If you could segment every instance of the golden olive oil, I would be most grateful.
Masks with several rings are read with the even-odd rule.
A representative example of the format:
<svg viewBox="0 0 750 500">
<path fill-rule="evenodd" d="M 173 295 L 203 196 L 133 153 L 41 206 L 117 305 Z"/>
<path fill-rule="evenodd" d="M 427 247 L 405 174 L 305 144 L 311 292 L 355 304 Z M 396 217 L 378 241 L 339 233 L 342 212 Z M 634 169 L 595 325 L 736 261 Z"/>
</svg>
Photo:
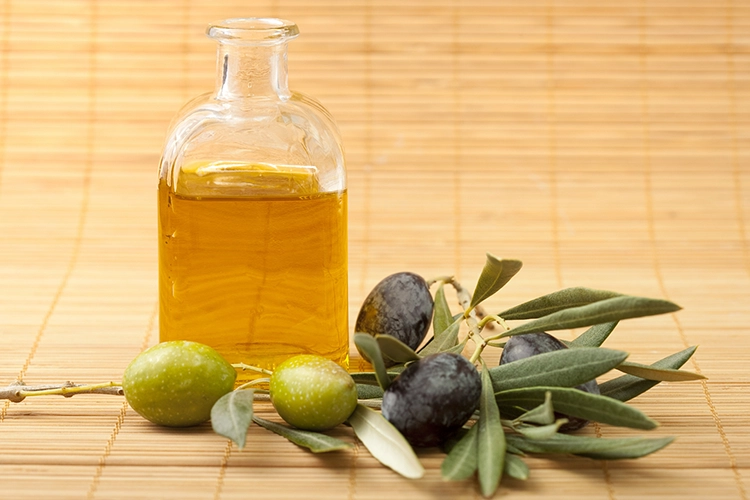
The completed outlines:
<svg viewBox="0 0 750 500">
<path fill-rule="evenodd" d="M 314 171 L 263 164 L 236 164 L 203 163 L 183 168 L 174 190 L 163 181 L 159 187 L 159 233 L 160 340 L 191 340 L 212 346 L 231 363 L 241 362 L 271 370 L 290 356 L 303 353 L 320 354 L 347 368 L 348 364 L 347 237 L 346 192 L 320 192 Z M 239 373 L 238 383 L 259 377 L 255 372 Z M 212 186 L 220 184 L 222 195 L 212 195 Z"/>
</svg>

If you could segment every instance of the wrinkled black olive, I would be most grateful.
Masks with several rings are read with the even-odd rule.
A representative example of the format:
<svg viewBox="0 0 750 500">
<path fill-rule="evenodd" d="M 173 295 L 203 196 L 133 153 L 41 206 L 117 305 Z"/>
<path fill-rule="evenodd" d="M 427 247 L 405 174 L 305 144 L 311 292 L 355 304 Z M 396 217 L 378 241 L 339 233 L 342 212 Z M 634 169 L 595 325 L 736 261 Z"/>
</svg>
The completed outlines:
<svg viewBox="0 0 750 500">
<path fill-rule="evenodd" d="M 568 348 L 565 344 L 553 336 L 545 332 L 532 333 L 513 336 L 508 340 L 503 350 L 500 360 L 501 365 L 536 355 L 544 353 Z M 560 427 L 560 431 L 564 432 L 568 432 L 580 429 L 587 425 L 588 420 L 572 417 L 555 412 L 557 418 L 566 418 L 570 421 Z M 586 392 L 598 395 L 600 394 L 599 386 L 595 379 L 577 386 L 575 388 Z"/>
<path fill-rule="evenodd" d="M 386 334 L 393 336 L 413 349 L 417 349 L 425 337 L 430 326 L 433 310 L 434 302 L 426 282 L 422 277 L 416 274 L 407 272 L 400 272 L 387 277 L 377 284 L 364 301 L 360 309 L 355 326 L 355 332 L 373 335 Z M 365 354 L 360 352 L 366 358 Z"/>
<path fill-rule="evenodd" d="M 391 384 L 384 394 L 382 404 L 382 415 L 396 427 L 412 445 L 424 447 L 437 446 L 457 432 L 478 408 L 481 391 L 481 377 L 473 365 L 462 356 L 450 353 L 437 353 L 423 358 L 409 365 Z"/>
</svg>

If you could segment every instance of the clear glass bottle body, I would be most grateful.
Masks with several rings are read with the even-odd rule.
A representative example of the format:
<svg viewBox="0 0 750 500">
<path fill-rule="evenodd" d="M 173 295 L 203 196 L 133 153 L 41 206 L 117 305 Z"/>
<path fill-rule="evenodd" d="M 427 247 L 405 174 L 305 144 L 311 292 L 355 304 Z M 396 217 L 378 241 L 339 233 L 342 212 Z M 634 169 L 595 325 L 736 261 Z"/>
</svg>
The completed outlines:
<svg viewBox="0 0 750 500">
<path fill-rule="evenodd" d="M 218 42 L 217 86 L 215 92 L 198 97 L 183 108 L 171 126 L 162 157 L 158 187 L 160 340 L 194 340 L 214 347 L 231 363 L 241 362 L 270 369 L 292 355 L 303 353 L 321 354 L 348 368 L 347 233 L 346 177 L 343 152 L 336 126 L 327 111 L 312 98 L 287 90 L 286 44 L 298 34 L 295 24 L 278 19 L 232 19 L 210 25 L 206 33 Z M 256 377 L 252 372 L 242 372 L 238 383 Z"/>
</svg>

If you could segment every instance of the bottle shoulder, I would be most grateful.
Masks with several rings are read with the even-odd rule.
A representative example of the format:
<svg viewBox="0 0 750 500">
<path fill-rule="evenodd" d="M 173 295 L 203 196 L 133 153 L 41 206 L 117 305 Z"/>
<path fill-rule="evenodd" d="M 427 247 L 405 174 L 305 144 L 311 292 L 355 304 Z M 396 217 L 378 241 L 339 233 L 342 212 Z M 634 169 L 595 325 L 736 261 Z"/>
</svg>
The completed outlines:
<svg viewBox="0 0 750 500">
<path fill-rule="evenodd" d="M 160 178 L 166 179 L 169 184 L 175 184 L 181 166 L 196 162 L 227 161 L 259 162 L 284 165 L 312 165 L 320 172 L 321 179 L 333 189 L 343 189 L 345 185 L 345 170 L 344 153 L 338 128 L 330 113 L 315 98 L 294 91 L 287 99 L 247 99 L 230 101 L 218 100 L 210 93 L 201 95 L 188 102 L 178 113 L 169 128 L 164 147 L 160 169 Z"/>
<path fill-rule="evenodd" d="M 291 96 L 290 101 L 296 104 L 299 108 L 307 111 L 318 120 L 319 120 L 321 125 L 329 129 L 338 139 L 340 143 L 340 131 L 334 118 L 327 108 L 324 107 L 322 103 L 310 95 L 294 91 Z"/>
</svg>

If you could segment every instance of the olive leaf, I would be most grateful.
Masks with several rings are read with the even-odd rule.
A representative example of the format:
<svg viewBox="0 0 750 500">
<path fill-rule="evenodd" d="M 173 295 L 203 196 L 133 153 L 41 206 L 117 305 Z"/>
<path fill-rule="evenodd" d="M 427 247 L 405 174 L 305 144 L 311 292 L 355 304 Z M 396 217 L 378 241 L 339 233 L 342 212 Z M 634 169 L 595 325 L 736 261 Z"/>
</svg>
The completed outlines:
<svg viewBox="0 0 750 500">
<path fill-rule="evenodd" d="M 542 425 L 546 425 L 553 424 L 555 421 L 554 409 L 552 404 L 551 393 L 547 392 L 545 395 L 545 399 L 543 403 L 524 413 L 515 419 L 515 422 L 523 422 L 534 423 Z"/>
<path fill-rule="evenodd" d="M 358 438 L 370 452 L 374 458 L 403 476 L 409 478 L 421 478 L 424 474 L 424 469 L 410 445 L 397 429 L 380 414 L 358 403 L 355 410 L 348 420 Z"/>
<path fill-rule="evenodd" d="M 441 473 L 444 480 L 462 480 L 472 476 L 477 469 L 477 437 L 478 425 L 474 425 L 469 430 L 460 440 L 453 445 L 448 454 L 441 464 Z"/>
<path fill-rule="evenodd" d="M 474 425 L 478 426 L 477 437 L 477 467 L 480 486 L 483 496 L 490 498 L 498 488 L 504 467 L 504 461 L 506 450 L 503 428 L 497 403 L 495 399 L 492 381 L 488 372 L 487 367 L 483 364 L 481 375 L 482 386 L 480 400 L 479 421 Z"/>
<path fill-rule="evenodd" d="M 226 394 L 216 401 L 211 410 L 211 424 L 214 431 L 218 434 L 232 440 L 240 449 L 244 448 L 248 428 L 253 418 L 253 410 L 254 390 L 250 389 L 248 390 L 235 390 Z"/>
<path fill-rule="evenodd" d="M 522 262 L 517 260 L 499 259 L 487 252 L 485 265 L 478 279 L 470 304 L 469 309 L 473 309 L 477 305 L 501 289 L 522 267 Z"/>
<path fill-rule="evenodd" d="M 526 480 L 529 476 L 529 468 L 521 458 L 511 453 L 506 453 L 505 458 L 505 462 L 504 473 L 510 477 L 521 480 Z"/>
<path fill-rule="evenodd" d="M 466 346 L 469 338 L 465 338 L 461 343 L 453 347 L 444 349 L 441 352 L 457 354 L 461 355 Z"/>
<path fill-rule="evenodd" d="M 512 443 L 511 443 L 506 440 L 506 457 L 508 453 L 516 455 L 523 456 L 525 455 L 524 452 L 512 445 Z"/>
<path fill-rule="evenodd" d="M 538 440 L 547 439 L 555 435 L 561 426 L 568 422 L 568 420 L 563 418 L 557 420 L 551 424 L 541 426 L 525 425 L 517 425 L 513 426 L 513 430 L 517 431 L 520 434 L 530 439 Z"/>
<path fill-rule="evenodd" d="M 356 384 L 357 391 L 357 395 L 358 399 L 378 399 L 383 397 L 384 392 L 378 385 L 362 384 Z"/>
<path fill-rule="evenodd" d="M 526 333 L 531 333 L 549 330 L 558 330 L 588 326 L 625 319 L 668 313 L 680 310 L 679 306 L 667 300 L 630 296 L 618 296 L 582 306 L 564 309 L 531 321 L 505 332 L 501 337 L 506 337 Z"/>
<path fill-rule="evenodd" d="M 453 316 L 445 296 L 444 288 L 444 284 L 441 282 L 435 294 L 433 316 L 433 333 L 435 337 L 444 331 L 454 322 Z"/>
<path fill-rule="evenodd" d="M 595 325 L 591 327 L 572 341 L 568 343 L 569 347 L 598 347 L 602 345 L 618 324 L 619 320 L 611 322 Z"/>
<path fill-rule="evenodd" d="M 600 384 L 600 391 L 602 395 L 621 401 L 627 401 L 649 390 L 660 382 L 649 380 L 631 375 L 624 375 Z M 660 369 L 678 369 L 686 363 L 694 353 L 698 346 L 691 346 L 681 351 L 668 356 L 650 365 L 650 367 Z"/>
<path fill-rule="evenodd" d="M 558 434 L 553 437 L 545 440 L 532 440 L 522 436 L 512 435 L 507 436 L 508 443 L 527 453 L 557 453 L 572 454 L 591 458 L 608 460 L 638 458 L 662 449 L 673 441 L 673 437 L 653 438 L 600 438 L 584 436 Z"/>
<path fill-rule="evenodd" d="M 448 327 L 438 334 L 435 335 L 431 342 L 424 347 L 419 353 L 424 356 L 440 352 L 444 352 L 458 345 L 458 337 L 463 317 L 460 318 L 452 322 Z"/>
<path fill-rule="evenodd" d="M 393 336 L 385 334 L 377 334 L 375 338 L 380 348 L 380 353 L 396 363 L 406 363 L 410 361 L 415 361 L 420 359 L 420 356 L 411 348 Z"/>
<path fill-rule="evenodd" d="M 590 381 L 614 368 L 622 363 L 629 354 L 625 352 L 601 348 L 582 348 L 572 349 L 562 349 L 532 356 L 494 367 L 488 370 L 496 392 L 511 389 L 540 386 L 549 386 L 572 387 Z"/>
<path fill-rule="evenodd" d="M 496 393 L 496 399 L 501 410 L 511 414 L 518 413 L 519 409 L 529 409 L 539 405 L 543 402 L 547 391 L 551 392 L 555 411 L 570 416 L 611 425 L 648 430 L 655 428 L 658 424 L 639 410 L 624 403 L 608 397 L 589 393 L 574 388 L 552 387 L 528 387 L 503 391 Z"/>
<path fill-rule="evenodd" d="M 358 385 L 379 386 L 377 376 L 375 372 L 354 372 L 350 374 L 353 379 Z M 391 367 L 390 371 L 387 372 L 389 378 L 392 378 L 398 376 L 399 372 L 394 371 L 395 367 Z"/>
<path fill-rule="evenodd" d="M 470 427 L 460 427 L 456 432 L 445 439 L 439 446 L 440 448 L 446 455 L 450 453 L 455 445 L 470 431 Z M 478 410 L 476 410 L 473 416 L 475 417 L 474 422 L 478 417 Z M 471 419 L 467 423 L 471 422 L 473 423 Z"/>
<path fill-rule="evenodd" d="M 378 341 L 371 335 L 364 333 L 354 333 L 354 343 L 364 355 L 366 355 L 370 362 L 373 366 L 378 383 L 383 390 L 387 390 L 390 384 L 391 380 L 386 370 L 381 351 Z"/>
<path fill-rule="evenodd" d="M 583 287 L 573 287 L 557 291 L 531 300 L 513 307 L 498 314 L 501 317 L 507 320 L 526 319 L 538 318 L 568 308 L 581 306 L 617 296 L 621 296 L 622 294 L 610 291 L 591 289 Z"/>
<path fill-rule="evenodd" d="M 706 379 L 706 377 L 700 374 L 688 371 L 664 368 L 656 368 L 646 365 L 629 362 L 624 362 L 616 367 L 619 371 L 645 379 L 655 381 L 670 381 L 674 382 Z"/>
<path fill-rule="evenodd" d="M 285 438 L 296 445 L 307 448 L 314 453 L 321 453 L 354 448 L 353 444 L 349 443 L 318 432 L 306 431 L 288 427 L 254 416 L 252 419 L 256 424 Z"/>
</svg>

